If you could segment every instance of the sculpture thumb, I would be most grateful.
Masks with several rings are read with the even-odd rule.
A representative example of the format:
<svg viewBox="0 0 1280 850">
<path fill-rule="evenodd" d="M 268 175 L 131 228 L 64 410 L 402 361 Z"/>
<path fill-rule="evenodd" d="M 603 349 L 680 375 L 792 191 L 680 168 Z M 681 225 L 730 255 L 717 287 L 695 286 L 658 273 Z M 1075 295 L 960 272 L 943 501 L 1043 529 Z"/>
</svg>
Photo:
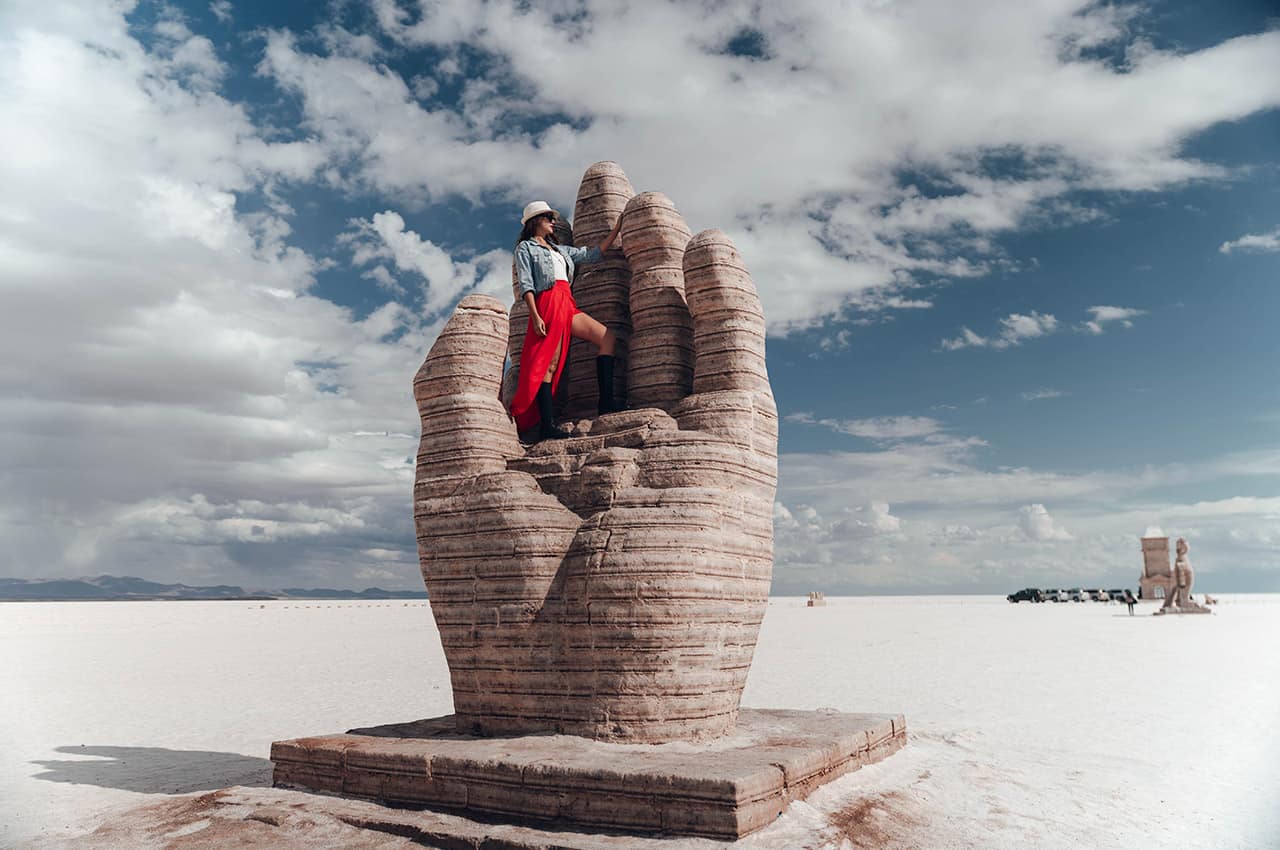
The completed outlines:
<svg viewBox="0 0 1280 850">
<path fill-rule="evenodd" d="M 474 294 L 461 300 L 414 379 L 414 393 L 420 415 L 422 431 L 417 460 L 420 478 L 464 476 L 506 471 L 506 459 L 519 455 L 520 449 L 515 427 L 499 398 L 508 332 L 507 311 L 496 298 Z"/>
</svg>

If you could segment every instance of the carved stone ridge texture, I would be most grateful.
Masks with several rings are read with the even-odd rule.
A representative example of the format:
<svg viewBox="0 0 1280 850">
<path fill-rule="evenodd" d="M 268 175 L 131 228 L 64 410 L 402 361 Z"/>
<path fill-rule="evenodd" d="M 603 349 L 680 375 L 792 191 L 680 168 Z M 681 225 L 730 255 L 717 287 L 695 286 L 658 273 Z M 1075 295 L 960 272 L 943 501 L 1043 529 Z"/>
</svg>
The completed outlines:
<svg viewBox="0 0 1280 850">
<path fill-rule="evenodd" d="M 1170 562 L 1169 537 L 1147 537 L 1141 539 L 1144 567 L 1139 580 L 1140 592 L 1143 599 L 1148 600 L 1165 597 L 1173 591 L 1177 583 Z"/>
<path fill-rule="evenodd" d="M 1173 575 L 1170 564 L 1169 537 L 1152 537 L 1141 539 L 1144 562 L 1144 577 L 1169 577 Z"/>
<path fill-rule="evenodd" d="M 457 722 L 465 731 L 489 735 L 548 731 L 603 739 L 653 742 L 715 738 L 733 729 L 768 595 L 772 565 L 772 507 L 777 475 L 777 415 L 765 366 L 764 319 L 754 285 L 730 239 L 716 230 L 691 233 L 669 199 L 655 192 L 636 193 L 615 163 L 596 163 L 585 173 L 575 209 L 575 236 L 581 245 L 600 242 L 621 213 L 623 249 L 578 278 L 582 300 L 630 343 L 618 359 L 631 410 L 571 423 L 572 437 L 523 448 L 499 397 L 505 355 L 517 360 L 525 323 L 491 297 L 464 297 L 414 380 L 422 424 L 414 502 L 421 566 L 450 670 Z M 586 377 L 571 373 L 569 409 L 578 411 Z"/>
<path fill-rule="evenodd" d="M 683 264 L 691 233 L 668 197 L 656 192 L 645 192 L 633 198 L 624 210 L 622 235 L 625 254 L 632 271 L 629 303 L 633 328 L 628 367 L 628 397 L 632 406 L 654 406 L 667 410 L 690 393 L 693 378 L 692 323 L 685 295 Z"/>
<path fill-rule="evenodd" d="M 581 266 L 573 283 L 574 298 L 581 310 L 614 330 L 616 335 L 615 356 L 624 367 L 615 369 L 614 394 L 617 399 L 626 398 L 628 350 L 632 332 L 629 298 L 631 270 L 617 242 L 599 263 Z M 598 246 L 607 237 L 615 222 L 635 193 L 626 175 L 615 162 L 601 162 L 593 165 L 584 173 L 574 210 L 572 244 L 581 247 Z M 579 418 L 594 415 L 597 409 L 596 349 L 591 343 L 575 339 L 571 345 L 566 371 L 568 381 L 564 412 L 566 417 Z"/>
</svg>

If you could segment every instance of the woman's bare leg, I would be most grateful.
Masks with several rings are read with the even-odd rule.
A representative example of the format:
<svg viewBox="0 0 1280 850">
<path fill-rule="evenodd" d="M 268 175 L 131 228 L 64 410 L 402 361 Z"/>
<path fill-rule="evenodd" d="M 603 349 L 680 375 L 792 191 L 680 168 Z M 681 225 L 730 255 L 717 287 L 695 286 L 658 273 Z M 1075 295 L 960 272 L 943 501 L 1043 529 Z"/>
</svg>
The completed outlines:
<svg viewBox="0 0 1280 850">
<path fill-rule="evenodd" d="M 573 337 L 590 341 L 598 347 L 598 355 L 613 356 L 616 336 L 612 330 L 585 313 L 579 312 L 572 318 L 571 333 Z"/>
<path fill-rule="evenodd" d="M 585 313 L 578 313 L 572 320 L 571 332 L 574 337 L 592 342 L 598 347 L 598 355 L 596 361 L 598 408 L 598 414 L 617 412 L 622 409 L 615 401 L 614 388 L 614 354 L 616 337 L 613 331 Z"/>
<path fill-rule="evenodd" d="M 546 372 L 542 380 L 543 383 L 550 382 L 553 378 L 561 355 L 562 343 L 556 346 L 557 347 Z"/>
</svg>

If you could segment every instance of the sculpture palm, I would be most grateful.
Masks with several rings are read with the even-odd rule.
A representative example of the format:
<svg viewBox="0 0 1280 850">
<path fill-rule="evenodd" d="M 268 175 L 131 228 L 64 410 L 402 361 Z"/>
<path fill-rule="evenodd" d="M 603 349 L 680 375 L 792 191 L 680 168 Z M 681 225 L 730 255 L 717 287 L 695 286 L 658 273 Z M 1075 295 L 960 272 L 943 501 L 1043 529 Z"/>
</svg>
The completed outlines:
<svg viewBox="0 0 1280 850">
<path fill-rule="evenodd" d="M 767 599 L 772 567 L 772 509 L 776 478 L 777 416 L 765 368 L 763 317 L 754 285 L 730 240 L 717 230 L 692 236 L 671 202 L 657 192 L 636 195 L 615 163 L 597 163 L 583 177 L 575 212 L 577 244 L 598 244 L 621 213 L 623 250 L 581 270 L 573 289 L 581 307 L 619 332 L 619 378 L 625 373 L 630 410 L 574 424 L 575 438 L 522 447 L 500 398 L 505 354 L 518 351 L 525 324 L 522 308 L 508 311 L 493 297 L 464 297 L 414 379 L 422 425 L 414 503 L 422 571 L 450 670 L 458 725 L 481 735 L 552 731 L 604 739 L 658 741 L 719 736 L 733 727 Z M 567 369 L 572 396 L 593 403 L 582 355 L 575 346 Z"/>
</svg>

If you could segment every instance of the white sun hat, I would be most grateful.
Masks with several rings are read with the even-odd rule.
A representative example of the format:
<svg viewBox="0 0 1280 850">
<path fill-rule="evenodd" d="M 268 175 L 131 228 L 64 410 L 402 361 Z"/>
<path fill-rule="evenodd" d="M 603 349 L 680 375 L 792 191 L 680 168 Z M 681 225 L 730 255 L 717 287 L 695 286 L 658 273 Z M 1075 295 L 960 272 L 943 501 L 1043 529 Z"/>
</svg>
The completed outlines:
<svg viewBox="0 0 1280 850">
<path fill-rule="evenodd" d="M 555 214 L 558 218 L 559 214 L 555 210 L 551 208 L 547 202 L 543 201 L 533 201 L 524 207 L 521 220 L 522 226 L 532 218 L 541 214 L 550 213 Z"/>
</svg>

